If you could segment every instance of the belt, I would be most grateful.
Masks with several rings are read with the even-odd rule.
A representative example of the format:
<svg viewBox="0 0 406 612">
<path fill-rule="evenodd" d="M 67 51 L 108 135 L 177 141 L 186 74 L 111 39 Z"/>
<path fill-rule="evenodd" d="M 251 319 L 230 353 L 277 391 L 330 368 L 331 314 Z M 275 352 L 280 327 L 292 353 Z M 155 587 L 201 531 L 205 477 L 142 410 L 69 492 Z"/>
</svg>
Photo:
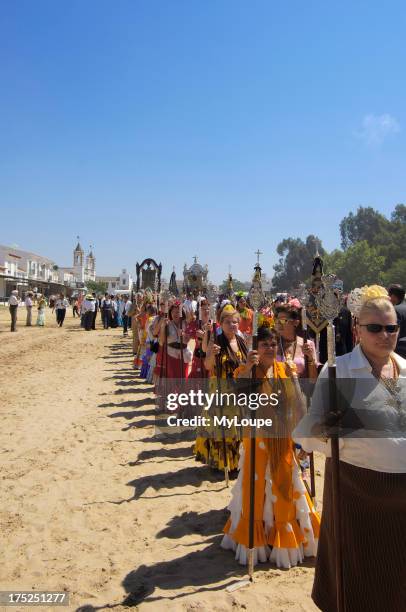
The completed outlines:
<svg viewBox="0 0 406 612">
<path fill-rule="evenodd" d="M 178 342 L 174 342 L 172 343 L 168 343 L 168 347 L 179 350 L 182 348 L 182 350 L 186 348 L 187 348 L 187 344 L 182 343 L 182 345 Z"/>
</svg>

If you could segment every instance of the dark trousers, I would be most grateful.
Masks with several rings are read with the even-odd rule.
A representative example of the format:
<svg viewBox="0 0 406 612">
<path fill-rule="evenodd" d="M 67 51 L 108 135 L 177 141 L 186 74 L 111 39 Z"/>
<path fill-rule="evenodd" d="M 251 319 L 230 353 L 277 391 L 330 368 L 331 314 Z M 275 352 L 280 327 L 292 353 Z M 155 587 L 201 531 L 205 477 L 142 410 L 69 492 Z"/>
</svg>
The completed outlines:
<svg viewBox="0 0 406 612">
<path fill-rule="evenodd" d="M 65 317 L 66 313 L 66 309 L 57 309 L 56 312 L 56 319 L 59 326 L 62 327 Z"/>
<path fill-rule="evenodd" d="M 128 315 L 124 314 L 123 314 L 122 318 L 123 324 L 123 334 L 127 334 L 128 330 L 129 319 Z"/>
<path fill-rule="evenodd" d="M 94 313 L 94 312 L 89 311 L 84 314 L 84 326 L 86 331 L 90 331 L 92 328 Z"/>
<path fill-rule="evenodd" d="M 12 332 L 16 331 L 17 315 L 17 313 L 18 305 L 9 305 L 9 309 L 11 317 L 11 330 Z"/>
<path fill-rule="evenodd" d="M 102 315 L 103 327 L 106 329 L 111 326 L 111 311 L 109 308 L 106 308 L 102 309 Z"/>
<path fill-rule="evenodd" d="M 73 316 L 75 319 L 76 315 L 79 316 L 78 306 L 76 305 L 74 305 L 73 308 Z"/>
<path fill-rule="evenodd" d="M 94 330 L 96 329 L 96 325 L 97 311 L 96 309 L 94 313 L 91 314 L 93 315 L 92 322 L 92 329 Z"/>
</svg>

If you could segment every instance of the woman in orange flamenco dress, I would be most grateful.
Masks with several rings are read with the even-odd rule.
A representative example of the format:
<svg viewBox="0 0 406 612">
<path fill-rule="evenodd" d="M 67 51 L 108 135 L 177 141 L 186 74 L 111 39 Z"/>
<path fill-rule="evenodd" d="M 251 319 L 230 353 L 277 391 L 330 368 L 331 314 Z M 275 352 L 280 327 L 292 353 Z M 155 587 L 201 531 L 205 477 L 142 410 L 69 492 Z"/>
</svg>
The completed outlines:
<svg viewBox="0 0 406 612">
<path fill-rule="evenodd" d="M 258 351 L 249 351 L 246 363 L 235 370 L 234 375 L 236 379 L 250 379 L 252 367 L 256 364 L 257 393 L 277 394 L 278 406 L 261 407 L 253 413 L 256 418 L 272 418 L 273 427 L 269 430 L 257 429 L 256 445 L 255 504 L 254 523 L 254 563 L 271 561 L 281 568 L 289 568 L 298 564 L 307 556 L 316 556 L 320 522 L 320 518 L 305 487 L 295 456 L 293 441 L 290 434 L 303 413 L 304 409 L 294 362 L 276 362 L 278 341 L 277 334 L 269 327 L 263 326 L 258 329 Z M 239 475 L 232 492 L 232 498 L 228 508 L 231 514 L 224 528 L 225 533 L 221 545 L 224 549 L 232 549 L 240 564 L 247 565 L 247 556 L 249 529 L 250 485 L 250 457 L 251 439 L 245 434 L 240 449 Z"/>
</svg>

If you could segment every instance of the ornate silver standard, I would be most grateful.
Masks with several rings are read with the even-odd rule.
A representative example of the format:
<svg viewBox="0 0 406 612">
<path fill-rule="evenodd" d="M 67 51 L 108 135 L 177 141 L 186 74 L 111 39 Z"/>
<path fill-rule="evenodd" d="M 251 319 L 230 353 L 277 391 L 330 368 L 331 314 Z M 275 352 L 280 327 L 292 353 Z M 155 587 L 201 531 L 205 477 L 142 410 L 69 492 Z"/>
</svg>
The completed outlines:
<svg viewBox="0 0 406 612">
<path fill-rule="evenodd" d="M 248 573 L 251 582 L 253 579 L 255 554 L 254 528 L 255 508 L 255 481 L 256 459 L 256 427 L 254 418 L 253 423 L 250 427 L 250 495 L 249 518 Z M 255 272 L 251 289 L 249 294 L 250 302 L 254 310 L 253 321 L 253 333 L 252 346 L 253 350 L 257 350 L 258 342 L 258 313 L 265 300 L 262 290 L 259 262 L 255 268 Z M 256 378 L 256 366 L 252 368 L 252 385 Z"/>
<path fill-rule="evenodd" d="M 328 367 L 329 387 L 329 417 L 332 423 L 337 423 L 336 431 L 330 435 L 331 449 L 332 475 L 333 505 L 333 518 L 335 549 L 337 601 L 337 612 L 344 612 L 344 589 L 342 560 L 341 537 L 340 494 L 339 480 L 340 476 L 339 445 L 339 421 L 340 413 L 338 408 L 335 382 L 336 375 L 335 333 L 333 321 L 338 315 L 342 305 L 342 282 L 333 274 L 322 276 L 322 285 L 316 297 L 316 302 L 322 316 L 328 321 L 327 334 Z"/>
</svg>

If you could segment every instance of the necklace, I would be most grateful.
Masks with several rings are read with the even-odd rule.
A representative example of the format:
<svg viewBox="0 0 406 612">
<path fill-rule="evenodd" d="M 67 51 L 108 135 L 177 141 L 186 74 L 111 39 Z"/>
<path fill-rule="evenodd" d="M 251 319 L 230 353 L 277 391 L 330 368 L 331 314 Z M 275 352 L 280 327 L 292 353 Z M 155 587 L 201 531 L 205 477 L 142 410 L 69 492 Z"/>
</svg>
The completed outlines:
<svg viewBox="0 0 406 612">
<path fill-rule="evenodd" d="M 280 344 L 281 352 L 284 361 L 287 361 L 287 357 L 290 357 L 293 362 L 296 353 L 297 343 L 297 338 L 293 341 L 289 341 L 288 340 L 286 349 L 290 346 L 293 346 L 293 350 L 292 353 L 285 351 L 284 344 L 282 337 L 280 337 Z"/>
<path fill-rule="evenodd" d="M 373 375 L 385 388 L 389 393 L 391 397 L 388 404 L 400 411 L 401 409 L 402 400 L 400 394 L 401 389 L 398 383 L 399 375 L 399 368 L 397 364 L 392 356 L 390 356 L 390 362 L 392 366 L 393 376 L 391 377 L 382 376 L 382 374 L 377 372 L 374 367 L 370 362 L 368 358 L 368 360 L 371 366 L 371 371 Z"/>
</svg>

